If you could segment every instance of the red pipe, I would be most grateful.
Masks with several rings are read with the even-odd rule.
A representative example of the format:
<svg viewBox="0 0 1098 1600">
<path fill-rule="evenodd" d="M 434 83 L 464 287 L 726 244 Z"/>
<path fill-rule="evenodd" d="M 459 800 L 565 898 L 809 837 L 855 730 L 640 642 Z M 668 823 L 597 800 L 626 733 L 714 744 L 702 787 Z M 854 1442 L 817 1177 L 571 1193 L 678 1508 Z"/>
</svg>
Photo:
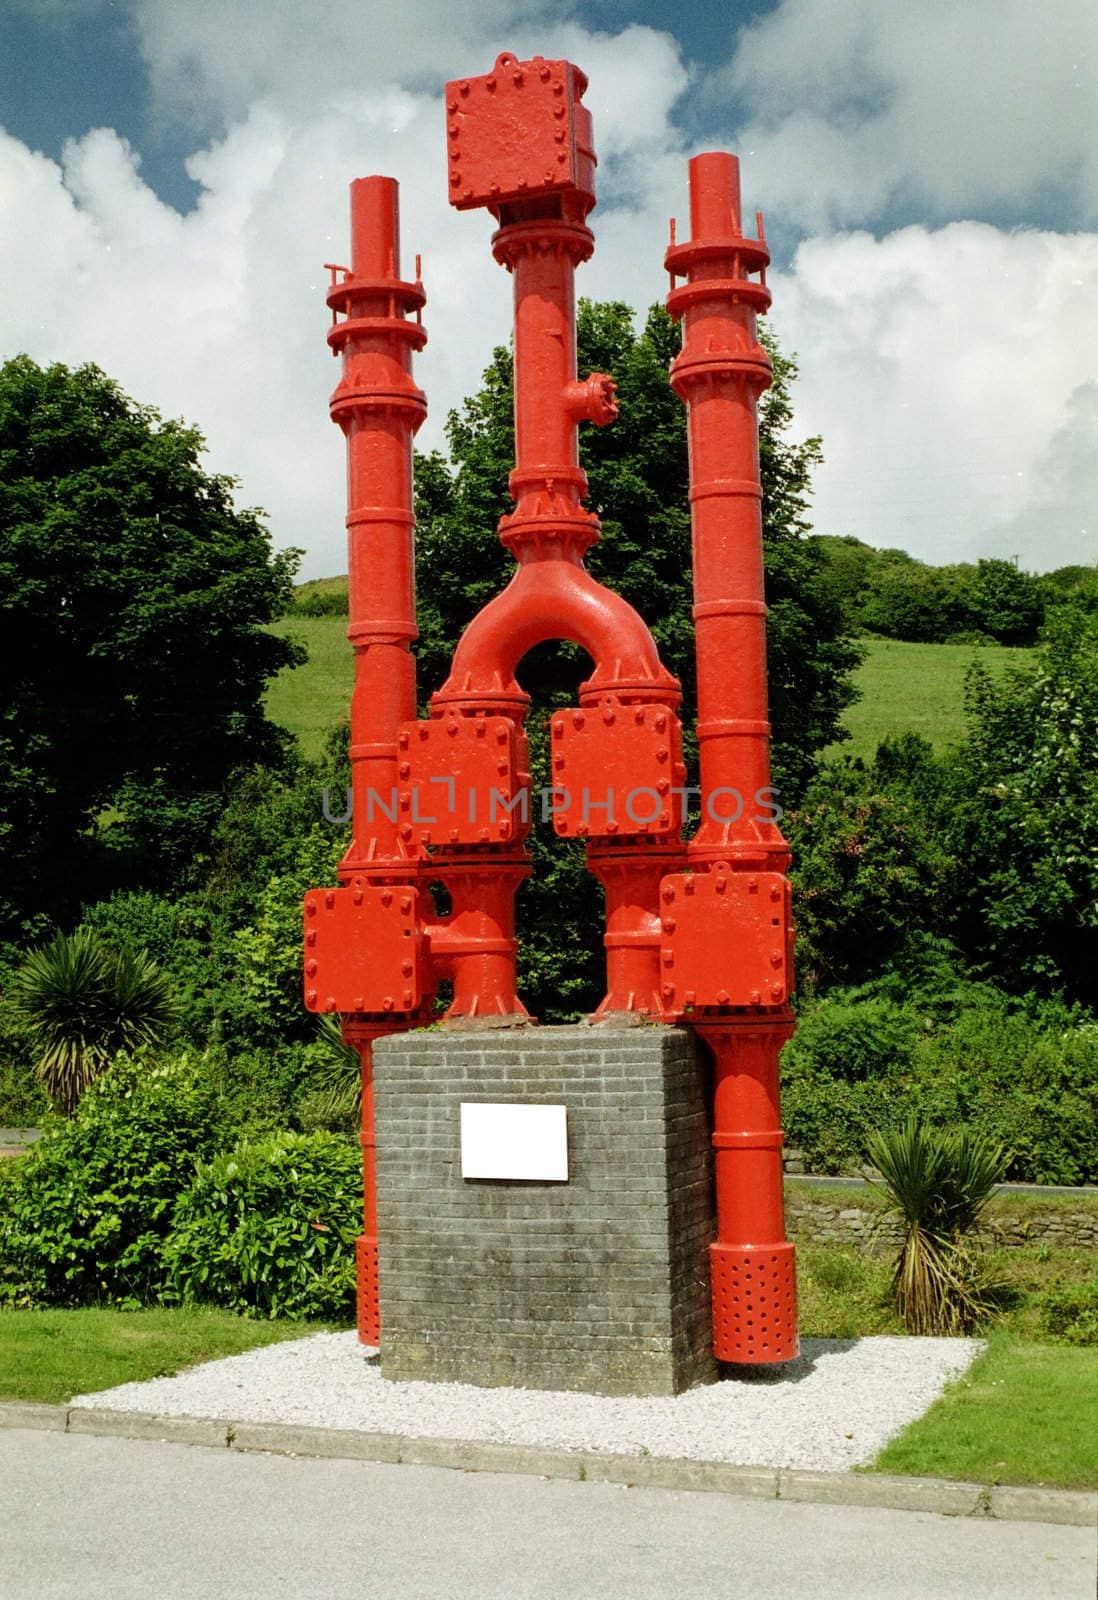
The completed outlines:
<svg viewBox="0 0 1098 1600">
<path fill-rule="evenodd" d="M 760 223 L 757 239 L 744 238 L 741 227 L 738 162 L 731 154 L 710 152 L 690 161 L 691 240 L 666 252 L 672 283 L 667 309 L 683 321 L 683 346 L 671 369 L 671 383 L 687 408 L 690 470 L 702 821 L 686 852 L 694 872 L 785 873 L 789 851 L 776 823 L 760 816 L 756 796 L 770 785 L 763 566 L 757 399 L 771 381 L 770 361 L 756 337 L 756 316 L 771 304 L 764 275 L 769 258 Z M 729 1362 L 766 1363 L 788 1360 L 798 1352 L 794 1247 L 785 1238 L 779 1105 L 779 1055 L 793 1025 L 786 1005 L 761 1005 L 700 1008 L 693 1020 L 715 1059 L 714 1132 L 718 1238 L 711 1248 L 715 1355 Z M 760 966 L 754 998 L 761 1003 L 772 988 L 773 970 Z M 731 791 L 743 798 L 742 807 L 714 802 Z M 792 930 L 780 927 L 769 942 L 781 946 Z M 770 900 L 784 906 L 784 887 L 774 886 Z"/>
<path fill-rule="evenodd" d="M 419 850 L 402 839 L 394 808 L 369 799 L 390 797 L 398 784 L 398 730 L 416 714 L 415 661 L 409 647 L 416 637 L 413 544 L 412 441 L 426 414 L 426 401 L 412 378 L 412 354 L 427 342 L 419 317 L 425 298 L 421 284 L 400 278 L 398 184 L 390 177 L 370 176 L 351 183 L 352 267 L 333 267 L 327 302 L 334 316 L 327 342 L 343 362 L 341 379 L 331 399 L 331 415 L 346 436 L 349 568 L 348 637 L 355 651 L 350 723 L 353 835 L 338 872 L 342 882 L 358 888 L 365 883 L 414 884 Z M 368 1345 L 380 1342 L 376 1163 L 372 1043 L 378 1037 L 413 1026 L 424 1018 L 411 1015 L 392 1022 L 351 1015 L 344 1018 L 344 1038 L 359 1051 L 362 1084 L 363 1232 L 356 1242 L 359 1337 Z"/>
<path fill-rule="evenodd" d="M 545 640 L 568 639 L 584 648 L 595 667 L 580 693 L 584 708 L 656 703 L 674 714 L 680 687 L 662 665 L 649 630 L 629 604 L 589 576 L 582 556 L 599 535 L 598 518 L 581 506 L 588 485 L 578 457 L 578 422 L 610 423 L 617 414 L 615 386 L 606 374 L 577 377 L 574 275 L 595 243 L 585 220 L 595 202 L 591 121 L 582 100 L 587 78 L 567 62 L 521 61 L 504 52 L 489 76 L 446 85 L 452 202 L 461 207 L 485 206 L 500 224 L 492 240 L 493 255 L 513 277 L 515 464 L 508 483 L 516 508 L 500 522 L 500 538 L 519 563 L 510 584 L 474 618 L 457 646 L 447 682 L 431 699 L 432 716 L 506 714 L 520 730 L 529 702 L 515 675 L 524 654 Z M 643 853 L 620 850 L 629 838 L 617 836 L 605 847 L 592 840 L 587 862 L 606 887 L 608 992 L 599 1012 L 659 1008 L 659 877 L 680 854 L 677 839 L 661 849 L 644 839 Z M 457 896 L 465 891 L 439 851 L 438 875 L 455 896 L 455 916 L 431 936 L 433 950 L 445 949 L 454 967 L 455 1001 L 447 1015 L 525 1014 L 514 990 L 513 959 L 504 949 L 513 939 L 513 893 L 528 871 L 524 853 L 495 849 L 494 869 L 458 917 Z M 497 931 L 490 965 L 471 941 L 462 955 L 455 942 L 459 926 L 473 927 L 480 915 Z"/>
<path fill-rule="evenodd" d="M 367 807 L 367 794 L 389 795 L 397 783 L 397 729 L 415 715 L 415 662 L 409 647 L 416 637 L 413 549 L 412 440 L 426 414 L 426 401 L 411 375 L 412 351 L 422 349 L 427 336 L 420 322 L 405 320 L 406 311 L 420 312 L 425 300 L 421 284 L 400 281 L 398 187 L 392 178 L 372 176 L 351 183 L 352 268 L 332 268 L 333 284 L 326 299 L 334 315 L 327 343 L 343 357 L 343 373 L 329 409 L 347 439 L 349 578 L 349 637 L 355 653 L 350 746 L 354 834 L 341 877 L 385 863 L 404 862 L 408 855 L 395 823 L 380 806 Z"/>
</svg>

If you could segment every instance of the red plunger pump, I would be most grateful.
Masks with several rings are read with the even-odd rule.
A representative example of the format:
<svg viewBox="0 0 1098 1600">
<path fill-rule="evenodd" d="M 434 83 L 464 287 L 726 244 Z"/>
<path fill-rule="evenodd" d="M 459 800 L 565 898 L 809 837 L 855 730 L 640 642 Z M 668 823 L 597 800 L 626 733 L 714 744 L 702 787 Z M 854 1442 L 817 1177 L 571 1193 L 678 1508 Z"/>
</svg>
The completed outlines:
<svg viewBox="0 0 1098 1600">
<path fill-rule="evenodd" d="M 362 1058 L 365 1224 L 358 1255 L 360 1337 L 375 1344 L 379 1334 L 371 1044 L 376 1037 L 431 1021 L 440 980 L 453 984 L 444 1025 L 523 1024 L 529 1020 L 515 987 L 514 895 L 529 869 L 530 785 L 524 723 L 529 701 L 515 674 L 524 655 L 543 640 L 571 639 L 595 662 L 576 707 L 551 718 L 552 821 L 559 836 L 581 838 L 606 895 L 607 992 L 594 1020 L 630 1014 L 693 1025 L 714 1053 L 717 1239 L 712 1248 L 715 1354 L 726 1362 L 787 1361 L 797 1350 L 793 1250 L 784 1238 L 776 1060 L 792 1025 L 788 854 L 770 805 L 757 402 L 771 375 L 754 319 L 768 304 L 765 242 L 742 237 L 736 159 L 708 153 L 690 163 L 692 240 L 668 251 L 671 315 L 683 318 L 684 344 L 670 377 L 688 412 L 703 821 L 689 845 L 682 844 L 684 782 L 678 684 L 663 666 L 648 628 L 629 604 L 590 577 L 582 558 L 600 534 L 578 456 L 577 423 L 612 424 L 618 410 L 610 376 L 576 374 L 574 273 L 593 251 L 594 153 L 584 74 L 570 63 L 500 54 L 490 74 L 446 85 L 449 197 L 458 209 L 486 208 L 496 221 L 492 252 L 514 280 L 516 462 L 499 538 L 517 563 L 509 584 L 469 624 L 426 719 L 415 718 L 412 442 L 426 406 L 411 376 L 411 353 L 424 345 L 422 285 L 400 278 L 396 183 L 376 176 L 352 184 L 352 267 L 332 269 L 330 345 L 344 362 L 331 413 L 347 436 L 351 643 L 356 651 L 351 746 L 354 835 L 335 889 L 311 890 L 305 901 L 307 1008 L 339 1013 Z M 440 916 L 429 891 L 438 882 L 452 905 Z"/>
</svg>

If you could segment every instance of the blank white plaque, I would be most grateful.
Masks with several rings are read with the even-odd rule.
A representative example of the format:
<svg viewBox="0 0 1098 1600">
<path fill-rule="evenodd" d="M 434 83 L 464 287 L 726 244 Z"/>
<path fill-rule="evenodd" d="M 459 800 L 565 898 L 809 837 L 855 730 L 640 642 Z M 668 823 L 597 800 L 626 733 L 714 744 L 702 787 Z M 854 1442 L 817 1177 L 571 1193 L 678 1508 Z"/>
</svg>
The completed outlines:
<svg viewBox="0 0 1098 1600">
<path fill-rule="evenodd" d="M 516 1179 L 567 1182 L 568 1174 L 566 1106 L 560 1105 L 531 1105 L 511 1103 L 462 1103 L 460 1107 L 462 1174 L 463 1179 Z"/>
</svg>

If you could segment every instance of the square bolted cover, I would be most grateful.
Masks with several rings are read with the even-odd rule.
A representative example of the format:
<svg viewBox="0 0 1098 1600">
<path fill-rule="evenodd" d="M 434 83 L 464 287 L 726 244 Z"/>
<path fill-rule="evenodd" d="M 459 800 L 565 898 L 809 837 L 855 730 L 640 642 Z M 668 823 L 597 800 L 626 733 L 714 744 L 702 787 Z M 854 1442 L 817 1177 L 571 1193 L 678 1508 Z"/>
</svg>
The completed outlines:
<svg viewBox="0 0 1098 1600">
<path fill-rule="evenodd" d="M 417 889 L 406 886 L 353 885 L 345 888 L 311 890 L 304 899 L 305 947 L 305 1006 L 311 1012 L 383 1014 L 415 1011 L 423 998 L 423 978 L 416 919 Z"/>
<path fill-rule="evenodd" d="M 792 990 L 790 886 L 780 873 L 730 871 L 720 863 L 710 872 L 668 875 L 661 882 L 661 984 L 666 1007 L 677 1012 L 687 1008 L 782 1006 Z"/>
<path fill-rule="evenodd" d="M 525 742 L 509 717 L 497 716 L 471 718 L 451 716 L 401 724 L 398 736 L 399 817 L 403 837 L 425 847 L 437 845 L 507 844 L 523 838 L 529 829 L 529 776 L 521 769 L 525 764 Z"/>
<path fill-rule="evenodd" d="M 492 72 L 481 77 L 455 80 L 446 85 L 447 143 L 450 202 L 459 209 L 496 206 L 546 193 L 579 189 L 593 198 L 593 154 L 583 133 L 591 120 L 579 101 L 587 80 L 570 62 L 559 60 L 520 61 L 506 53 L 500 55 Z"/>
<path fill-rule="evenodd" d="M 554 798 L 553 813 L 555 831 L 562 837 L 600 838 L 643 835 L 665 838 L 677 833 L 681 823 L 681 799 L 686 770 L 681 760 L 681 728 L 676 718 L 664 706 L 622 706 L 557 711 L 551 719 L 551 772 Z"/>
</svg>

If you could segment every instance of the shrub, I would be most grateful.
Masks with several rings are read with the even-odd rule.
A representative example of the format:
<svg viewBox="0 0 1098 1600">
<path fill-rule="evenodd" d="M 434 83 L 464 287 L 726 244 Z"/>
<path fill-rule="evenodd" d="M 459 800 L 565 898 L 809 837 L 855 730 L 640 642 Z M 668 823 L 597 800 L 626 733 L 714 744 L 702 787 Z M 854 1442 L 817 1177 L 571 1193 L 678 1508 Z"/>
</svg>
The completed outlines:
<svg viewBox="0 0 1098 1600">
<path fill-rule="evenodd" d="M 92 1082 L 116 1054 L 159 1041 L 173 1029 L 179 1012 L 170 982 L 143 949 L 109 950 L 91 929 L 79 929 L 71 935 L 58 934 L 51 942 L 30 955 L 17 973 L 11 990 L 15 1013 L 25 1025 L 38 1058 L 36 1068 L 55 1108 L 69 1114 Z"/>
<path fill-rule="evenodd" d="M 1084 1283 L 1055 1285 L 1042 1296 L 1040 1303 L 1042 1329 L 1049 1337 L 1069 1343 L 1083 1345 L 1098 1345 L 1098 1276 Z"/>
<path fill-rule="evenodd" d="M 880 1172 L 887 1211 L 900 1219 L 905 1235 L 895 1264 L 892 1286 L 896 1304 L 909 1332 L 918 1335 L 951 1335 L 969 1332 L 992 1308 L 987 1278 L 967 1245 L 1005 1167 L 1005 1151 L 999 1146 L 963 1128 L 948 1132 L 923 1126 L 913 1116 L 898 1130 L 871 1137 L 867 1150 Z"/>
<path fill-rule="evenodd" d="M 111 1299 L 131 1306 L 156 1298 L 162 1279 L 161 1249 L 170 1227 L 172 1206 L 193 1177 L 196 1156 L 209 1155 L 213 1145 L 214 1099 L 199 1059 L 188 1057 L 160 1064 L 146 1059 L 116 1061 L 85 1094 L 72 1118 L 50 1120 L 40 1141 L 5 1174 L 0 1197 L 0 1299 L 40 1305 L 78 1305 Z"/>
<path fill-rule="evenodd" d="M 218 941 L 224 939 L 215 910 L 197 893 L 163 896 L 143 890 L 117 892 L 108 899 L 86 906 L 80 927 L 93 930 L 110 950 L 145 951 L 170 978 L 180 1001 L 179 1031 L 188 1041 L 201 1047 L 207 1040 L 217 1008 L 215 985 L 225 957 Z"/>
<path fill-rule="evenodd" d="M 351 1319 L 354 1305 L 354 1238 L 360 1230 L 361 1185 L 360 1152 L 353 1139 L 323 1132 L 307 1134 L 281 1133 L 253 1143 L 246 1141 L 199 1167 L 193 1183 L 176 1205 L 172 1234 L 165 1251 L 169 1297 L 185 1302 L 210 1302 L 241 1314 L 322 1319 Z"/>
<path fill-rule="evenodd" d="M 835 991 L 808 1006 L 782 1058 L 783 1117 L 789 1142 L 804 1151 L 810 1171 L 840 1172 L 858 1169 L 871 1132 L 895 1129 L 913 1114 L 931 1126 L 949 1129 L 964 1125 L 1011 1151 L 1006 1177 L 1023 1181 L 1076 1184 L 1098 1181 L 1098 1025 L 1084 1020 L 1082 1012 L 1050 1001 L 1022 1004 L 990 986 L 954 978 L 934 993 L 916 977 L 908 981 L 909 1000 L 900 1004 L 905 982 L 898 974 L 858 988 Z"/>
</svg>

